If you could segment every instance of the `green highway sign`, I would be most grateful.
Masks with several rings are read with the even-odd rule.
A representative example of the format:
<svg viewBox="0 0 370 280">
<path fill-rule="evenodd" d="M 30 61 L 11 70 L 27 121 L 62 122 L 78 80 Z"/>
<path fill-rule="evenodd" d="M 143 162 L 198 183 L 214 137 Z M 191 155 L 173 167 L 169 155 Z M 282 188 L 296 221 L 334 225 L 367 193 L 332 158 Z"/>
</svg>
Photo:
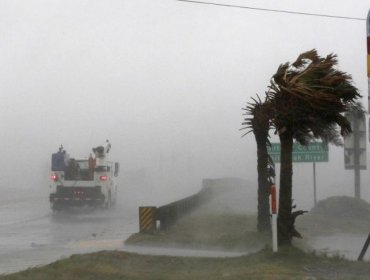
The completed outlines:
<svg viewBox="0 0 370 280">
<path fill-rule="evenodd" d="M 328 145 L 321 142 L 313 142 L 306 146 L 301 145 L 298 143 L 293 143 L 293 152 L 292 156 L 293 158 L 293 162 L 328 162 L 329 158 L 328 153 Z M 280 154 L 281 148 L 280 143 L 271 143 L 271 145 L 268 149 L 268 153 L 271 157 L 275 163 L 280 162 Z"/>
</svg>

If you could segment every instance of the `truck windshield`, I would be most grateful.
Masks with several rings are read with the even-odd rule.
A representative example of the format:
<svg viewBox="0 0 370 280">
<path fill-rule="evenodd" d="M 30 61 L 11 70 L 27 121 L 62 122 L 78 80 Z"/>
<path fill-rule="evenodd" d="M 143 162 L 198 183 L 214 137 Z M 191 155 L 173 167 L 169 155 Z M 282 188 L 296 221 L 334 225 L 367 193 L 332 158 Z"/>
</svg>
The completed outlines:
<svg viewBox="0 0 370 280">
<path fill-rule="evenodd" d="M 77 162 L 79 166 L 80 169 L 86 169 L 90 168 L 88 166 L 88 161 L 86 160 L 77 160 Z"/>
<path fill-rule="evenodd" d="M 96 172 L 108 172 L 110 171 L 110 167 L 108 166 L 97 166 L 95 169 Z"/>
</svg>

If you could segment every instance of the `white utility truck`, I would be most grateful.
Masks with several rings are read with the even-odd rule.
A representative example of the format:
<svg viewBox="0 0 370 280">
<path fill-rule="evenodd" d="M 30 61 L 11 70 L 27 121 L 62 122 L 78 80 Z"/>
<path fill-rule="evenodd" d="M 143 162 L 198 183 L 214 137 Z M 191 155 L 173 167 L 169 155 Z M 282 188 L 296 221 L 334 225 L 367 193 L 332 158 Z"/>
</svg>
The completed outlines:
<svg viewBox="0 0 370 280">
<path fill-rule="evenodd" d="M 51 180 L 49 201 L 54 212 L 69 207 L 78 207 L 87 205 L 95 207 L 110 208 L 116 202 L 117 194 L 117 178 L 119 171 L 119 163 L 108 161 L 107 156 L 111 147 L 110 143 L 107 139 L 104 145 L 93 148 L 94 157 L 91 153 L 89 159 L 77 159 L 71 158 L 61 145 L 57 153 L 52 153 L 51 166 Z"/>
</svg>

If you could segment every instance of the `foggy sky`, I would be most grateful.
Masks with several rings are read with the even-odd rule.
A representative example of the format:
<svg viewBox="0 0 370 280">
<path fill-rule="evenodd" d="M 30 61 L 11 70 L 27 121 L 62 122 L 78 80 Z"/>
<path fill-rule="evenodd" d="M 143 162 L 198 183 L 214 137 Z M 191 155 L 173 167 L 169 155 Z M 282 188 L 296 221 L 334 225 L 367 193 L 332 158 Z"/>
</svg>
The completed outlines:
<svg viewBox="0 0 370 280">
<path fill-rule="evenodd" d="M 0 125 L 2 140 L 0 164 L 3 176 L 0 180 L 0 188 L 13 187 L 48 191 L 48 180 L 51 154 L 62 144 L 73 157 L 87 157 L 93 148 L 108 139 L 112 142 L 111 158 L 121 163 L 122 175 L 140 170 L 153 180 L 152 193 L 171 190 L 178 195 L 191 194 L 198 189 L 202 178 L 242 177 L 256 183 L 256 146 L 252 135 L 241 138 L 242 107 L 257 93 L 262 95 L 279 64 L 294 60 L 301 53 L 316 47 L 321 57 L 333 52 L 338 54 L 340 69 L 351 74 L 365 101 L 367 97 L 366 52 L 366 21 L 326 18 L 190 4 L 171 0 L 142 1 L 52 0 L 0 0 Z M 370 4 L 367 0 L 355 1 L 278 1 L 220 1 L 221 3 L 353 17 L 366 18 Z M 330 146 L 330 163 L 318 164 L 317 178 L 319 199 L 332 195 L 353 195 L 353 175 L 351 171 L 344 171 L 343 150 Z M 294 168 L 295 191 L 300 202 L 309 205 L 304 199 L 312 195 L 312 167 L 307 163 Z M 364 198 L 370 199 L 369 178 L 366 170 L 362 175 L 362 190 Z M 149 191 L 148 185 L 142 190 L 134 190 L 139 193 Z"/>
</svg>

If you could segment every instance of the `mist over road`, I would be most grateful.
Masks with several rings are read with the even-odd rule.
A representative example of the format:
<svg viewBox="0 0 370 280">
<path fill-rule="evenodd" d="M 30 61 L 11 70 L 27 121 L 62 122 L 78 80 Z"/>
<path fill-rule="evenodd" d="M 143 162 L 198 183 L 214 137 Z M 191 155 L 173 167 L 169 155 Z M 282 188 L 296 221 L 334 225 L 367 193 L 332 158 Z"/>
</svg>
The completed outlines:
<svg viewBox="0 0 370 280">
<path fill-rule="evenodd" d="M 0 274 L 13 272 L 25 269 L 32 266 L 43 265 L 74 254 L 110 249 L 122 249 L 123 241 L 131 234 L 138 231 L 136 209 L 128 208 L 123 204 L 119 203 L 115 208 L 108 210 L 75 209 L 53 214 L 49 206 L 48 198 L 42 194 L 32 195 L 18 191 L 13 191 L 11 197 L 1 198 L 0 209 Z"/>
</svg>

